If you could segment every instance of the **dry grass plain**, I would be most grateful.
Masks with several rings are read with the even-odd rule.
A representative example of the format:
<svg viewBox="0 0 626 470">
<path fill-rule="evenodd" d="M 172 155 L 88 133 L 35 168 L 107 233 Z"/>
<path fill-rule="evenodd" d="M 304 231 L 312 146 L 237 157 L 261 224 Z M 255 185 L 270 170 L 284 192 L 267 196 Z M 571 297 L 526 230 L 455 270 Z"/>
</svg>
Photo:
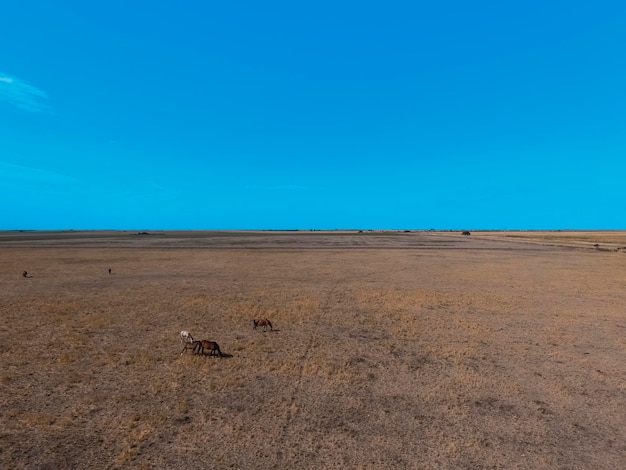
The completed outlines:
<svg viewBox="0 0 626 470">
<path fill-rule="evenodd" d="M 1 232 L 0 237 L 0 315 L 0 468 L 78 469 L 97 468 L 179 469 L 236 468 L 597 469 L 626 469 L 626 232 L 510 233 L 370 232 L 176 232 L 141 234 L 134 232 Z M 217 340 L 226 358 L 180 355 L 179 330 L 188 328 L 197 339 Z M 274 332 L 252 331 L 251 318 L 267 315 L 275 326 Z"/>
</svg>

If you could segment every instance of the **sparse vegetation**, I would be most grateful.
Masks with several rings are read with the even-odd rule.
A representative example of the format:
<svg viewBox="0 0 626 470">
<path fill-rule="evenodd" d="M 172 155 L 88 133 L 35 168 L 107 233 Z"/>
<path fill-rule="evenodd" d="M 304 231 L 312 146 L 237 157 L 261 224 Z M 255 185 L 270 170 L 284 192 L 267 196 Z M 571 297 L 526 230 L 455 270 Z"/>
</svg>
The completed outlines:
<svg viewBox="0 0 626 470">
<path fill-rule="evenodd" d="M 482 233 L 460 241 L 457 233 L 327 233 L 319 232 L 206 235 L 162 234 L 152 237 L 95 234 L 93 239 L 77 233 L 48 240 L 29 232 L 0 244 L 3 258 L 0 339 L 0 468 L 511 468 L 623 468 L 626 463 L 626 413 L 624 343 L 625 276 L 622 253 L 599 253 L 592 245 L 578 249 L 488 239 Z M 182 329 L 188 329 L 196 339 L 217 340 L 225 357 L 180 354 Z M 251 318 L 271 318 L 275 331 L 253 331 Z M 36 274 L 30 280 L 22 278 L 23 267 Z"/>
</svg>

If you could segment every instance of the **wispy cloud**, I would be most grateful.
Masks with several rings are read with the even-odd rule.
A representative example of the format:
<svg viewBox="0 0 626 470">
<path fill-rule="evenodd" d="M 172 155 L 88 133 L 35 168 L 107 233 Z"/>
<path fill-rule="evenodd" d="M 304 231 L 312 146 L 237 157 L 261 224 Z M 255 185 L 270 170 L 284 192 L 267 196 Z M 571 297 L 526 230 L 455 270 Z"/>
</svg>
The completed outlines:
<svg viewBox="0 0 626 470">
<path fill-rule="evenodd" d="M 13 183 L 44 184 L 54 184 L 61 185 L 79 182 L 75 178 L 48 170 L 22 166 L 18 165 L 4 163 L 0 162 L 0 181 Z"/>
<path fill-rule="evenodd" d="M 307 187 L 298 185 L 288 184 L 286 185 L 247 185 L 243 186 L 243 190 L 256 190 L 271 191 L 300 190 L 304 190 L 308 189 Z"/>
<path fill-rule="evenodd" d="M 49 106 L 44 102 L 48 99 L 45 92 L 15 77 L 0 72 L 0 101 L 4 101 L 26 111 L 33 112 L 45 112 L 49 111 Z"/>
</svg>

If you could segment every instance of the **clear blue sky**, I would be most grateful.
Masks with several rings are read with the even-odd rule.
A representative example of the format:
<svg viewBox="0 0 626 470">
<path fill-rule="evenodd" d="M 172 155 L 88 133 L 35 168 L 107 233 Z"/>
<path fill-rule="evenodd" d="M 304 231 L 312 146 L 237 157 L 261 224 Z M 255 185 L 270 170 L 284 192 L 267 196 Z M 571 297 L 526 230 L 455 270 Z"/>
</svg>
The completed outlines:
<svg viewBox="0 0 626 470">
<path fill-rule="evenodd" d="M 626 2 L 617 1 L 433 1 L 379 2 L 357 1 L 110 1 L 19 0 L 0 5 L 0 229 L 589 229 L 626 229 Z"/>
</svg>

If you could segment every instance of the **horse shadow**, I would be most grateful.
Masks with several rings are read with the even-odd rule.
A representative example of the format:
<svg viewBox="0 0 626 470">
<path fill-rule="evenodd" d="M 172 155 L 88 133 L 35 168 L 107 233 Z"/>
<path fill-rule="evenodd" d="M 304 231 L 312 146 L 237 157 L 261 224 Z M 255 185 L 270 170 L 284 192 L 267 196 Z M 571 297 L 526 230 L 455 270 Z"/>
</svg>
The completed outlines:
<svg viewBox="0 0 626 470">
<path fill-rule="evenodd" d="M 203 357 L 208 357 L 222 359 L 226 359 L 234 357 L 232 354 L 221 352 L 221 356 L 213 354 L 210 354 L 209 352 L 205 352 L 203 353 L 199 353 L 198 356 Z"/>
</svg>

